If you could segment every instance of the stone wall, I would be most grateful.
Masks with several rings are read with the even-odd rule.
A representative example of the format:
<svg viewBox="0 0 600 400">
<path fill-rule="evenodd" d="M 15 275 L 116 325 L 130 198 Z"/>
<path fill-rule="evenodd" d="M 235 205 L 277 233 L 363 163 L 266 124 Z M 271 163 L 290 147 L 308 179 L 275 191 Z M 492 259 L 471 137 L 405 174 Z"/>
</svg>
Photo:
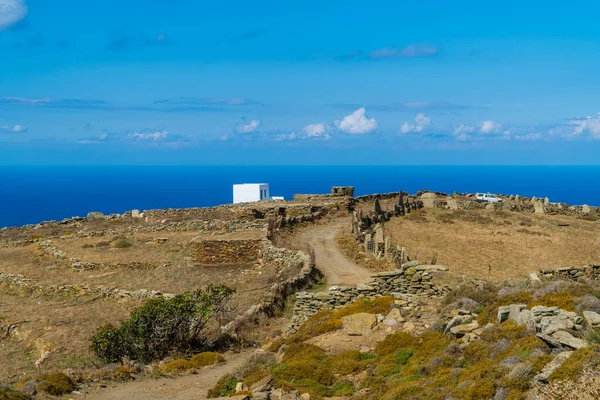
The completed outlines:
<svg viewBox="0 0 600 400">
<path fill-rule="evenodd" d="M 192 262 L 196 264 L 206 265 L 215 264 L 240 264 L 254 262 L 262 257 L 263 249 L 263 242 L 261 238 L 258 239 L 234 240 L 219 239 L 215 240 L 202 240 L 194 241 L 189 244 L 189 248 L 192 258 Z"/>
<path fill-rule="evenodd" d="M 365 284 L 347 287 L 332 287 L 330 291 L 318 293 L 298 292 L 294 308 L 293 327 L 299 326 L 309 317 L 322 310 L 331 310 L 340 308 L 357 300 L 365 298 L 373 298 L 390 295 L 400 298 L 404 296 L 429 297 L 442 297 L 452 289 L 447 285 L 438 285 L 432 282 L 433 273 L 447 270 L 447 268 L 433 265 L 421 265 L 423 266 L 410 267 L 388 272 L 379 273 L 372 276 L 372 280 Z"/>
<path fill-rule="evenodd" d="M 567 267 L 555 269 L 541 269 L 539 272 L 539 278 L 544 281 L 567 280 L 576 280 L 582 277 L 586 277 L 595 280 L 600 280 L 600 265 L 586 265 L 588 266 L 574 267 Z"/>
<path fill-rule="evenodd" d="M 251 307 L 244 313 L 238 316 L 232 321 L 221 329 L 225 332 L 234 335 L 236 335 L 243 331 L 247 325 L 259 323 L 262 316 L 271 317 L 279 310 L 284 308 L 288 297 L 300 290 L 305 289 L 311 286 L 322 278 L 320 271 L 315 268 L 314 257 L 301 251 L 295 251 L 283 248 L 278 248 L 272 245 L 269 241 L 265 241 L 265 260 L 280 266 L 289 266 L 295 269 L 299 269 L 299 273 L 296 275 L 280 282 L 274 283 L 266 292 L 258 303 Z"/>
<path fill-rule="evenodd" d="M 22 276 L 5 273 L 0 272 L 0 283 L 20 289 L 29 290 L 42 295 L 61 295 L 70 296 L 93 295 L 105 298 L 110 298 L 141 301 L 153 298 L 160 297 L 172 298 L 174 294 L 166 294 L 159 291 L 143 289 L 135 291 L 131 291 L 115 288 L 109 288 L 99 285 L 97 286 L 84 284 L 78 285 L 43 285 L 35 281 Z"/>
</svg>

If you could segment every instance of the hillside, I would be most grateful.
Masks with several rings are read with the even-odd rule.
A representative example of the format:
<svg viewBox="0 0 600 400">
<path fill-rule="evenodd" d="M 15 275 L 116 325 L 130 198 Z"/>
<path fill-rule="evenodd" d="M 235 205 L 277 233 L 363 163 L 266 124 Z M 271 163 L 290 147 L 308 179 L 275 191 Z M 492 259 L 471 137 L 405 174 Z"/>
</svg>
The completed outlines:
<svg viewBox="0 0 600 400">
<path fill-rule="evenodd" d="M 565 387 L 598 379 L 594 370 L 600 363 L 598 351 L 600 320 L 600 286 L 598 209 L 555 204 L 546 200 L 505 197 L 503 204 L 485 206 L 467 195 L 420 193 L 413 196 L 398 193 L 354 198 L 323 195 L 298 195 L 294 202 L 265 202 L 203 209 L 134 211 L 108 217 L 95 212 L 85 218 L 0 230 L 0 325 L 6 334 L 0 347 L 0 381 L 29 392 L 43 392 L 51 373 L 64 372 L 74 388 L 96 398 L 184 398 L 194 393 L 193 379 L 200 379 L 197 396 L 224 395 L 242 391 L 257 398 L 354 398 L 511 399 L 550 396 Z M 215 314 L 210 310 L 200 343 L 145 361 L 101 356 L 90 340 L 108 324 L 117 327 L 157 305 L 183 300 L 186 294 L 222 285 L 234 290 Z M 181 376 L 175 380 L 146 380 L 163 376 Z"/>
</svg>

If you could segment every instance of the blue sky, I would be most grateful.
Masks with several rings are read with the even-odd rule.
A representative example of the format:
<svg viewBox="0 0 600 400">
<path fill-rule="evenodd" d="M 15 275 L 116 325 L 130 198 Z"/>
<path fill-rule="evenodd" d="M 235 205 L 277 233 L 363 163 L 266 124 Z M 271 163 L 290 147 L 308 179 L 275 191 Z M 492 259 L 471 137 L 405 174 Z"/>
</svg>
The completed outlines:
<svg viewBox="0 0 600 400">
<path fill-rule="evenodd" d="M 186 0 L 0 0 L 0 164 L 471 164 L 597 164 L 600 147 L 600 33 L 597 22 L 600 6 L 597 2 L 519 1 L 374 1 L 258 1 L 224 0 L 217 2 Z"/>
</svg>

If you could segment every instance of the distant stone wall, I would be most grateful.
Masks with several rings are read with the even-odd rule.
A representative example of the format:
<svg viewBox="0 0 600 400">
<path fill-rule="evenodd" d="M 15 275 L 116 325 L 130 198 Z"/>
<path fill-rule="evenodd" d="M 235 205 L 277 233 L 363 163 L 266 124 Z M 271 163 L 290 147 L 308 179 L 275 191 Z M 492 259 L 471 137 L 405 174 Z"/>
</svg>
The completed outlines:
<svg viewBox="0 0 600 400">
<path fill-rule="evenodd" d="M 189 247 L 193 263 L 205 265 L 216 264 L 238 264 L 254 262 L 262 257 L 263 249 L 263 242 L 261 238 L 258 239 L 240 240 L 228 240 L 224 239 L 210 240 L 201 240 L 190 242 Z"/>
<path fill-rule="evenodd" d="M 424 265 L 371 275 L 373 280 L 365 284 L 347 287 L 334 287 L 328 292 L 317 293 L 301 292 L 297 293 L 297 299 L 294 307 L 293 326 L 296 327 L 303 323 L 306 319 L 322 310 L 331 310 L 340 308 L 357 300 L 365 298 L 374 298 L 389 295 L 397 294 L 430 297 L 442 297 L 452 289 L 447 285 L 438 285 L 432 282 L 432 271 L 444 271 L 448 268 L 437 266 L 428 266 Z"/>
<path fill-rule="evenodd" d="M 543 269 L 539 271 L 539 278 L 546 281 L 563 280 L 576 280 L 582 277 L 586 277 L 595 280 L 600 280 L 600 265 L 586 265 L 588 266 L 574 267 L 567 267 L 555 269 Z"/>
<path fill-rule="evenodd" d="M 173 294 L 166 294 L 159 291 L 143 289 L 135 291 L 126 290 L 115 288 L 109 288 L 99 285 L 97 286 L 84 284 L 78 285 L 44 285 L 22 276 L 5 273 L 0 272 L 0 283 L 23 290 L 30 290 L 38 294 L 45 295 L 57 295 L 72 296 L 93 295 L 105 298 L 110 298 L 128 300 L 142 301 L 153 298 L 160 297 L 170 298 L 174 296 Z"/>
</svg>

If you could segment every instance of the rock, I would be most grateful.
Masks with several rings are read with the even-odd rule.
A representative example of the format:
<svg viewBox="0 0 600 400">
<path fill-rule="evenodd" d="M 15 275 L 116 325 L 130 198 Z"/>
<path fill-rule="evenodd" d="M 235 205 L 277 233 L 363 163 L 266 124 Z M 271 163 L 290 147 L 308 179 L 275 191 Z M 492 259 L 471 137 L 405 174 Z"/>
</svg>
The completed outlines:
<svg viewBox="0 0 600 400">
<path fill-rule="evenodd" d="M 452 328 L 450 330 L 451 333 L 459 337 L 461 337 L 468 333 L 469 333 L 478 328 L 479 328 L 479 324 L 476 322 L 471 322 L 473 323 L 459 325 Z"/>
<path fill-rule="evenodd" d="M 533 378 L 534 382 L 538 382 L 547 383 L 549 378 L 553 372 L 557 370 L 573 353 L 572 351 L 565 351 L 556 355 L 552 361 L 545 365 L 540 373 Z"/>
<path fill-rule="evenodd" d="M 311 397 L 309 393 L 304 393 L 300 396 L 302 400 L 310 400 Z"/>
<path fill-rule="evenodd" d="M 135 209 L 131 211 L 131 216 L 134 218 L 140 218 L 140 211 L 136 209 Z"/>
<path fill-rule="evenodd" d="M 358 336 L 367 335 L 371 333 L 372 328 L 376 326 L 377 322 L 377 319 L 376 315 L 367 313 L 359 313 L 349 316 L 343 317 L 343 324 L 342 329 L 347 335 L 352 336 Z"/>
<path fill-rule="evenodd" d="M 87 218 L 89 221 L 105 219 L 105 215 L 103 213 L 99 212 L 91 212 L 87 214 Z"/>
<path fill-rule="evenodd" d="M 244 394 L 242 395 L 235 395 L 227 397 L 221 397 L 215 399 L 217 400 L 250 400 L 250 398 L 248 395 Z"/>
<path fill-rule="evenodd" d="M 440 265 L 420 265 L 414 268 L 418 271 L 448 271 L 449 269 L 448 267 Z"/>
<path fill-rule="evenodd" d="M 272 375 L 268 375 L 268 376 L 255 383 L 251 386 L 250 390 L 253 394 L 256 392 L 267 392 L 271 387 L 271 383 L 273 379 Z"/>
<path fill-rule="evenodd" d="M 551 347 L 556 348 L 561 348 L 563 347 L 561 343 L 561 342 L 549 335 L 544 334 L 542 333 L 535 335 L 540 339 L 546 343 Z"/>
<path fill-rule="evenodd" d="M 557 340 L 562 344 L 575 349 L 580 349 L 589 346 L 588 342 L 584 340 L 576 338 L 569 333 L 564 331 L 559 331 L 552 334 L 552 337 Z"/>
<path fill-rule="evenodd" d="M 390 320 L 394 320 L 397 322 L 405 322 L 405 320 L 401 314 L 400 310 L 394 307 L 386 317 L 386 319 Z"/>
<path fill-rule="evenodd" d="M 413 261 L 410 261 L 402 264 L 402 268 L 405 269 L 419 266 L 419 261 L 417 260 Z"/>
<path fill-rule="evenodd" d="M 424 209 L 425 208 L 434 208 L 435 200 L 438 196 L 434 193 L 428 192 L 427 193 L 423 193 L 420 197 L 421 202 L 422 201 Z"/>
<path fill-rule="evenodd" d="M 35 396 L 37 395 L 37 391 L 36 384 L 35 380 L 30 380 L 26 382 L 25 382 L 21 388 L 19 390 L 24 393 L 30 396 Z"/>
<path fill-rule="evenodd" d="M 535 214 L 546 214 L 546 208 L 543 203 L 542 201 L 537 201 L 537 199 L 534 203 L 534 210 Z"/>
<path fill-rule="evenodd" d="M 591 207 L 586 204 L 585 203 L 582 207 L 581 212 L 583 214 L 590 214 L 591 212 Z"/>
<path fill-rule="evenodd" d="M 510 320 L 514 322 L 518 322 L 516 320 L 521 311 L 525 310 L 527 306 L 526 304 L 512 304 L 509 306 L 509 311 L 508 320 Z"/>
<path fill-rule="evenodd" d="M 532 314 L 530 310 L 524 309 L 526 310 L 523 310 L 516 316 L 514 321 L 518 324 L 527 326 L 529 328 L 534 329 L 533 315 Z"/>
<path fill-rule="evenodd" d="M 531 286 L 535 288 L 541 287 L 543 284 L 543 283 L 537 274 L 534 272 L 529 275 L 530 281 Z"/>
<path fill-rule="evenodd" d="M 445 334 L 449 332 L 450 332 L 451 329 L 464 323 L 465 322 L 465 318 L 462 316 L 456 316 L 450 320 L 446 326 L 445 330 L 444 331 Z"/>
<path fill-rule="evenodd" d="M 241 392 L 248 391 L 248 388 L 246 384 L 242 382 L 238 382 L 236 386 L 235 391 L 236 393 Z"/>
<path fill-rule="evenodd" d="M 583 315 L 586 321 L 591 328 L 596 329 L 600 328 L 600 314 L 597 313 L 592 311 L 585 311 L 584 310 Z"/>
</svg>

